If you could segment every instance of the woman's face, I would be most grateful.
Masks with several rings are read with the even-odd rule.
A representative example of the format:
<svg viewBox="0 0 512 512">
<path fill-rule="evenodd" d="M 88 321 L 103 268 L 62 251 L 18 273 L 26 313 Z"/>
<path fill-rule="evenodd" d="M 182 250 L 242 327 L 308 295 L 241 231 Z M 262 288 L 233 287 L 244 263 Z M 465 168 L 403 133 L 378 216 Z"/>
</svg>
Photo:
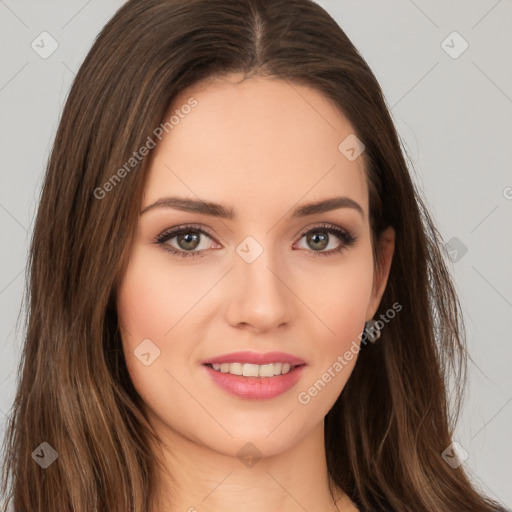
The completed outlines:
<svg viewBox="0 0 512 512">
<path fill-rule="evenodd" d="M 238 74 L 184 90 L 173 104 L 174 123 L 151 154 L 151 165 L 143 197 L 137 233 L 118 298 L 119 319 L 127 368 L 155 429 L 165 439 L 176 435 L 223 453 L 234 455 L 248 442 L 266 456 L 289 449 L 318 427 L 344 387 L 355 364 L 361 331 L 378 307 L 387 276 L 374 276 L 368 209 L 368 190 L 361 150 L 351 126 L 316 90 L 274 79 L 256 77 L 237 84 Z M 184 107 L 192 96 L 196 101 L 193 108 Z M 323 206 L 313 206 L 328 200 L 333 202 Z M 172 232 L 186 226 L 180 234 Z"/>
</svg>

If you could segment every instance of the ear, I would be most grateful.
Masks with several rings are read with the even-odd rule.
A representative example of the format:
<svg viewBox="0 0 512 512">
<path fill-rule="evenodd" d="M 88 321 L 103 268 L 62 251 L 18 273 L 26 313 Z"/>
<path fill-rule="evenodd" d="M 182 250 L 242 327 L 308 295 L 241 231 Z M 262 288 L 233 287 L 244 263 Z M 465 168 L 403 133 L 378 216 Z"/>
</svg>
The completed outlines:
<svg viewBox="0 0 512 512">
<path fill-rule="evenodd" d="M 395 247 L 395 230 L 391 227 L 388 228 L 382 232 L 377 243 L 377 251 L 378 259 L 374 275 L 374 280 L 372 292 L 366 315 L 367 321 L 373 318 L 379 306 L 386 287 Z"/>
</svg>

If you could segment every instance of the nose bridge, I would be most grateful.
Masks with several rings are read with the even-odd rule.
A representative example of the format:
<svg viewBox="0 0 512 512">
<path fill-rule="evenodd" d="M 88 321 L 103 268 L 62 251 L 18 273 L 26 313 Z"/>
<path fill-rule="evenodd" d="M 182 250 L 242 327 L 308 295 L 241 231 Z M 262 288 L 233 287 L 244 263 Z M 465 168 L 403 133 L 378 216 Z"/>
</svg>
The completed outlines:
<svg viewBox="0 0 512 512">
<path fill-rule="evenodd" d="M 234 324 L 249 324 L 260 330 L 266 330 L 279 325 L 290 320 L 290 293 L 285 284 L 286 276 L 275 248 L 269 246 L 267 241 L 260 242 L 251 236 L 247 236 L 236 248 L 235 268 L 231 279 L 235 290 L 232 296 L 232 301 L 229 305 L 229 314 L 230 322 Z"/>
</svg>

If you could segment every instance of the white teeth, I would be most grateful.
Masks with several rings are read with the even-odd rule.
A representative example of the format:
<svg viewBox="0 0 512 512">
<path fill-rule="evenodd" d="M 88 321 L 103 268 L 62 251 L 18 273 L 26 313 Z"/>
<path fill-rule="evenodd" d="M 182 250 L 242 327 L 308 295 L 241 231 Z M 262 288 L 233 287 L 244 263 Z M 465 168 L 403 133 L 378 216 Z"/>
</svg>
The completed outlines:
<svg viewBox="0 0 512 512">
<path fill-rule="evenodd" d="M 243 376 L 248 377 L 258 377 L 259 375 L 259 366 L 255 364 L 244 364 L 243 367 Z"/>
<path fill-rule="evenodd" d="M 296 368 L 288 363 L 277 362 L 268 364 L 261 365 L 246 363 L 232 363 L 212 364 L 212 368 L 216 371 L 224 373 L 229 373 L 235 375 L 242 375 L 246 377 L 270 377 L 287 374 L 287 373 Z"/>
<path fill-rule="evenodd" d="M 265 364 L 267 365 L 263 365 L 259 366 L 259 372 L 258 376 L 263 377 L 271 377 L 275 375 L 275 365 L 273 364 Z"/>
<path fill-rule="evenodd" d="M 229 373 L 236 375 L 243 375 L 243 367 L 244 365 L 240 363 L 231 363 L 230 366 Z"/>
</svg>

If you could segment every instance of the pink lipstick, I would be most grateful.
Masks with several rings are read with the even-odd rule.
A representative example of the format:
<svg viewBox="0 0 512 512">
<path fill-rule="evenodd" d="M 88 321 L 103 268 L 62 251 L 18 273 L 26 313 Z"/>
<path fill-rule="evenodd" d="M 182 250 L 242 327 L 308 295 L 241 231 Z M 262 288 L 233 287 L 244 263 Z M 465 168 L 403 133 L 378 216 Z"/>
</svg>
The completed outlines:
<svg viewBox="0 0 512 512">
<path fill-rule="evenodd" d="M 220 388 L 234 395 L 244 399 L 269 399 L 279 396 L 293 387 L 298 381 L 306 365 L 305 361 L 295 356 L 281 352 L 258 353 L 245 351 L 227 354 L 202 361 L 203 366 L 210 377 Z"/>
</svg>

